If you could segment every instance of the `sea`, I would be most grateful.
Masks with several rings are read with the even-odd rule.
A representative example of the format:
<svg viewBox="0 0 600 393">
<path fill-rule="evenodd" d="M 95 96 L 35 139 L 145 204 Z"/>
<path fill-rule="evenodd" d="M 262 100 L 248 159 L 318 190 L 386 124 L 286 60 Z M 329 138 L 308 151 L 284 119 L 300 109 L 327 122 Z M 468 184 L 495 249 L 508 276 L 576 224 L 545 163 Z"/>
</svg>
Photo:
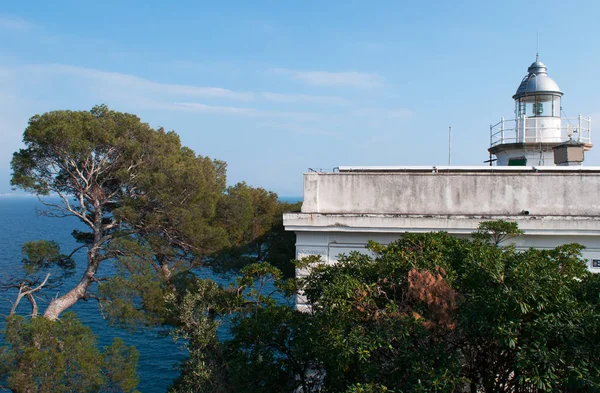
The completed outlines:
<svg viewBox="0 0 600 393">
<path fill-rule="evenodd" d="M 169 336 L 159 329 L 131 332 L 111 326 L 103 318 L 96 301 L 80 301 L 69 310 L 77 314 L 84 324 L 90 327 L 97 336 L 99 347 L 110 345 L 114 337 L 118 337 L 124 340 L 126 344 L 135 346 L 139 352 L 138 373 L 140 378 L 139 391 L 146 393 L 154 393 L 165 392 L 178 375 L 177 364 L 186 358 L 186 351 Z M 22 257 L 21 247 L 24 242 L 35 240 L 51 240 L 60 244 L 62 253 L 69 253 L 78 245 L 70 234 L 75 229 L 85 230 L 85 226 L 74 217 L 56 218 L 40 214 L 46 209 L 35 196 L 0 196 L 0 275 L 20 269 Z M 81 251 L 76 257 L 78 272 L 64 284 L 64 288 L 58 288 L 52 296 L 59 295 L 79 280 L 84 269 L 85 251 Z M 11 307 L 10 299 L 14 299 L 15 292 L 0 292 L 0 329 L 3 328 L 4 315 L 7 315 Z M 100 274 L 111 274 L 112 266 L 107 260 L 100 268 Z M 26 313 L 31 309 L 24 299 L 19 309 Z M 283 197 L 279 199 L 288 202 L 296 202 L 302 199 L 297 197 Z M 215 280 L 221 282 L 226 279 L 214 275 Z M 40 302 L 40 309 L 43 313 L 46 304 Z"/>
</svg>

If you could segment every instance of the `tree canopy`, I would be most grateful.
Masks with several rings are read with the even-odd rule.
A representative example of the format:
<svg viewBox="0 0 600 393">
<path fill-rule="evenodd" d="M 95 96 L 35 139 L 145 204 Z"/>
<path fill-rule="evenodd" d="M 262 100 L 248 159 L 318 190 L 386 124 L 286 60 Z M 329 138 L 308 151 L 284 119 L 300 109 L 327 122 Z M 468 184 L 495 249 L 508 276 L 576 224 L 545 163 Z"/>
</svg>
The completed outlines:
<svg viewBox="0 0 600 393">
<path fill-rule="evenodd" d="M 279 202 L 275 193 L 241 183 L 226 187 L 226 163 L 201 156 L 182 144 L 175 132 L 152 128 L 134 115 L 110 110 L 101 104 L 88 111 L 54 111 L 32 117 L 23 135 L 24 148 L 15 153 L 12 162 L 12 186 L 37 195 L 46 208 L 43 214 L 53 217 L 75 216 L 86 229 L 73 229 L 73 236 L 80 245 L 72 250 L 61 250 L 60 245 L 51 240 L 33 240 L 23 245 L 23 257 L 8 274 L 0 274 L 0 289 L 16 294 L 4 333 L 5 345 L 0 347 L 0 379 L 8 389 L 18 391 L 132 391 L 136 386 L 134 350 L 117 341 L 103 352 L 95 347 L 95 337 L 74 316 L 63 313 L 80 300 L 94 299 L 101 302 L 104 315 L 112 322 L 128 327 L 176 323 L 167 300 L 171 295 L 179 298 L 195 284 L 197 268 L 208 267 L 219 272 L 240 268 L 253 262 L 275 261 L 289 272 L 293 270 L 293 236 L 284 233 L 280 213 L 295 206 Z M 17 315 L 22 298 L 31 304 L 30 320 Z M 77 271 L 81 276 L 78 282 L 65 290 L 65 279 Z M 55 297 L 44 297 L 48 288 L 60 293 Z M 114 264 L 116 269 L 102 269 L 108 264 Z M 39 300 L 49 301 L 45 308 Z M 39 309 L 44 318 L 36 318 Z"/>
<path fill-rule="evenodd" d="M 87 250 L 87 267 L 78 285 L 66 294 L 52 301 L 43 313 L 46 318 L 55 319 L 78 300 L 91 296 L 90 286 L 97 281 L 98 269 L 103 261 L 129 255 L 134 242 L 149 256 L 145 261 L 167 280 L 173 268 L 183 261 L 187 262 L 196 255 L 204 255 L 226 245 L 226 235 L 222 229 L 210 223 L 215 218 L 217 201 L 225 186 L 225 164 L 196 155 L 191 149 L 182 146 L 177 135 L 160 129 L 154 130 L 133 115 L 112 111 L 104 106 L 98 106 L 89 111 L 55 111 L 32 117 L 22 139 L 27 147 L 15 153 L 12 162 L 13 174 L 11 183 L 15 186 L 38 195 L 56 195 L 61 199 L 58 203 L 43 201 L 50 209 L 49 214 L 57 216 L 76 216 L 87 226 L 88 231 L 73 232 L 78 241 L 84 244 Z"/>
<path fill-rule="evenodd" d="M 96 347 L 96 338 L 88 327 L 83 326 L 72 313 L 67 313 L 58 321 L 51 321 L 45 318 L 34 318 L 28 321 L 22 316 L 12 316 L 7 320 L 4 335 L 7 346 L 0 347 L 0 388 L 7 388 L 14 392 L 45 392 L 49 393 L 72 392 L 134 392 L 138 382 L 136 371 L 138 358 L 138 353 L 134 347 L 128 347 L 119 339 L 115 339 L 112 344 L 101 351 Z"/>
<path fill-rule="evenodd" d="M 483 223 L 471 240 L 453 237 L 445 233 L 407 234 L 389 245 L 369 244 L 370 255 L 355 253 L 341 256 L 338 264 L 319 264 L 314 257 L 297 263 L 312 266 L 310 275 L 294 282 L 278 281 L 279 273 L 271 267 L 246 268 L 235 289 L 202 286 L 200 291 L 190 290 L 177 304 L 180 326 L 191 354 L 173 391 L 182 392 L 212 386 L 208 391 L 282 392 L 286 391 L 367 392 L 592 392 L 600 390 L 600 340 L 600 277 L 588 272 L 578 245 L 566 245 L 549 250 L 518 250 L 512 245 L 502 246 L 500 241 L 519 234 L 517 227 L 499 222 Z M 309 312 L 299 312 L 275 300 L 274 287 L 260 285 L 260 277 L 270 277 L 276 281 L 278 297 L 302 289 L 312 306 Z M 230 311 L 231 337 L 220 344 L 216 334 L 216 324 Z M 198 327 L 203 325 L 201 339 L 197 339 Z M 207 385 L 198 375 L 203 375 L 212 385 Z"/>
<path fill-rule="evenodd" d="M 55 111 L 32 117 L 23 137 L 26 147 L 15 153 L 12 162 L 13 175 L 11 182 L 14 186 L 39 195 L 48 208 L 46 214 L 54 216 L 75 216 L 86 225 L 86 231 L 74 231 L 73 235 L 87 252 L 87 266 L 78 284 L 61 297 L 52 300 L 44 312 L 45 318 L 54 319 L 80 299 L 99 298 L 92 288 L 95 283 L 105 280 L 98 268 L 108 260 L 117 263 L 118 275 L 102 282 L 100 293 L 110 316 L 123 319 L 130 316 L 135 320 L 149 323 L 156 319 L 161 307 L 156 301 L 173 286 L 170 282 L 174 274 L 184 273 L 198 266 L 240 267 L 252 261 L 266 260 L 270 248 L 265 240 L 281 220 L 282 206 L 274 193 L 242 183 L 226 188 L 226 166 L 224 162 L 196 155 L 192 150 L 182 145 L 176 133 L 150 127 L 134 115 L 112 111 L 104 106 L 98 106 L 89 111 Z M 283 227 L 271 239 L 274 245 L 272 254 L 277 252 L 277 241 L 283 234 Z M 43 196 L 58 195 L 59 203 Z M 132 303 L 123 299 L 136 299 Z"/>
</svg>

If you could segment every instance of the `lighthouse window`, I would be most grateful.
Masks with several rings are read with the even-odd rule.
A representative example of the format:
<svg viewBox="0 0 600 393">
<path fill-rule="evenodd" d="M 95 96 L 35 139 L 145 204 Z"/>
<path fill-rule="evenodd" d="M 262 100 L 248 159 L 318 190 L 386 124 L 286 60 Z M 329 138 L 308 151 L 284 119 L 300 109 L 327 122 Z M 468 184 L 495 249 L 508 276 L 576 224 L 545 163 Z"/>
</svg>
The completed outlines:
<svg viewBox="0 0 600 393">
<path fill-rule="evenodd" d="M 547 103 L 549 107 L 551 107 L 553 99 L 554 98 L 550 95 L 537 95 L 535 98 L 535 103 L 533 109 L 535 117 L 536 116 L 550 116 L 552 115 L 549 111 L 545 113 L 544 110 L 544 104 Z"/>
<path fill-rule="evenodd" d="M 560 97 L 558 96 L 554 96 L 552 102 L 552 116 L 556 117 L 560 117 Z"/>
<path fill-rule="evenodd" d="M 527 164 L 527 159 L 524 157 L 520 157 L 516 158 L 510 158 L 508 161 L 508 166 L 526 166 Z"/>
<path fill-rule="evenodd" d="M 539 95 L 524 97 L 519 100 L 518 111 L 519 116 L 524 114 L 529 117 L 553 116 L 558 117 L 560 116 L 560 97 L 544 94 L 546 95 Z"/>
</svg>

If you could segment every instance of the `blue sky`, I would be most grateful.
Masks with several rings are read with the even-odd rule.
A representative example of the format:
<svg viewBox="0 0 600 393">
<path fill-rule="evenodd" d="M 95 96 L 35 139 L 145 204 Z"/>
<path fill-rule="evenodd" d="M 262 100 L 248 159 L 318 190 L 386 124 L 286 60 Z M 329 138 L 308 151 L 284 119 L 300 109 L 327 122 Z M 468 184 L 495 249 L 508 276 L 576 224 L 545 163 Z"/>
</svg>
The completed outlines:
<svg viewBox="0 0 600 393">
<path fill-rule="evenodd" d="M 589 115 L 600 121 L 600 23 L 600 3 L 571 1 L 411 1 L 246 1 L 228 2 L 174 1 L 28 1 L 4 0 L 0 6 L 0 193 L 9 191 L 11 153 L 21 147 L 21 136 L 31 115 L 57 109 L 88 110 L 96 104 L 106 103 L 112 109 L 134 113 L 153 126 L 176 130 L 183 142 L 199 154 L 227 161 L 229 184 L 244 180 L 287 196 L 302 195 L 302 173 L 309 168 L 331 168 L 342 165 L 447 165 L 448 125 L 453 127 L 453 165 L 480 165 L 487 157 L 490 124 L 513 115 L 512 96 L 536 54 L 536 33 L 539 29 L 539 56 L 565 94 L 562 104 L 567 116 Z M 600 149 L 587 153 L 586 165 L 600 165 Z"/>
</svg>

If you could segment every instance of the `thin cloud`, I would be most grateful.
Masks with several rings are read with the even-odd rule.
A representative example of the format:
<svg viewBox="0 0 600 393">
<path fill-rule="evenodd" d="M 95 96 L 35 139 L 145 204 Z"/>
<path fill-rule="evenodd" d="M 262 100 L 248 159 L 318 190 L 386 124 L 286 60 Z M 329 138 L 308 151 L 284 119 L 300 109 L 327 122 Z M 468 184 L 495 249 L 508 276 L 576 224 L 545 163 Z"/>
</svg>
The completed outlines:
<svg viewBox="0 0 600 393">
<path fill-rule="evenodd" d="M 0 14 L 0 29 L 21 30 L 27 30 L 32 28 L 36 25 L 22 18 L 12 15 Z"/>
<path fill-rule="evenodd" d="M 171 108 L 206 114 L 229 115 L 244 116 L 257 117 L 270 115 L 270 113 L 253 108 L 242 107 L 224 106 L 209 105 L 200 103 L 181 102 L 177 102 L 172 104 Z"/>
<path fill-rule="evenodd" d="M 280 130 L 288 130 L 298 134 L 313 136 L 319 136 L 340 137 L 340 133 L 338 132 L 320 128 L 307 126 L 300 126 L 296 124 L 269 123 L 268 123 L 260 123 L 259 126 Z"/>
<path fill-rule="evenodd" d="M 408 118 L 413 116 L 413 112 L 409 109 L 404 108 L 394 109 L 370 108 L 362 108 L 354 111 L 353 114 L 360 117 L 378 117 L 380 118 L 391 119 Z"/>
<path fill-rule="evenodd" d="M 132 75 L 115 72 L 108 72 L 90 68 L 59 64 L 51 64 L 49 65 L 42 65 L 28 66 L 32 71 L 61 73 L 78 76 L 95 80 L 110 85 L 116 86 L 120 89 L 129 89 L 142 90 L 156 93 L 165 94 L 189 96 L 198 96 L 216 98 L 222 98 L 245 101 L 253 99 L 256 95 L 251 92 L 240 92 L 218 87 L 204 87 L 185 85 L 162 83 L 152 81 Z"/>
<path fill-rule="evenodd" d="M 275 118 L 280 117 L 291 117 L 307 119 L 318 119 L 320 115 L 303 112 L 289 112 L 264 110 L 248 107 L 223 106 L 215 105 L 209 105 L 201 103 L 185 102 L 175 102 L 164 108 L 166 109 L 181 110 L 206 114 L 243 116 L 250 117 L 271 117 Z"/>
<path fill-rule="evenodd" d="M 273 74 L 290 76 L 291 78 L 311 85 L 324 86 L 344 86 L 360 88 L 370 88 L 383 85 L 383 79 L 376 74 L 357 72 L 339 72 L 317 71 L 301 71 L 282 68 L 275 68 L 267 71 Z"/>
<path fill-rule="evenodd" d="M 64 74 L 86 78 L 100 83 L 105 87 L 113 87 L 119 90 L 127 89 L 128 91 L 149 92 L 162 95 L 201 97 L 242 101 L 250 101 L 259 99 L 271 102 L 284 103 L 310 103 L 322 105 L 347 105 L 351 102 L 345 98 L 334 96 L 327 96 L 265 92 L 237 91 L 219 87 L 209 87 L 175 84 L 156 82 L 133 75 L 124 73 L 104 71 L 92 68 L 61 64 L 48 64 L 46 65 L 32 65 L 23 67 L 31 72 L 42 73 Z"/>
<path fill-rule="evenodd" d="M 268 101 L 284 103 L 310 103 L 332 105 L 346 105 L 350 104 L 350 101 L 344 98 L 335 96 L 321 96 L 298 94 L 287 94 L 266 92 L 262 93 L 262 97 Z"/>
</svg>

